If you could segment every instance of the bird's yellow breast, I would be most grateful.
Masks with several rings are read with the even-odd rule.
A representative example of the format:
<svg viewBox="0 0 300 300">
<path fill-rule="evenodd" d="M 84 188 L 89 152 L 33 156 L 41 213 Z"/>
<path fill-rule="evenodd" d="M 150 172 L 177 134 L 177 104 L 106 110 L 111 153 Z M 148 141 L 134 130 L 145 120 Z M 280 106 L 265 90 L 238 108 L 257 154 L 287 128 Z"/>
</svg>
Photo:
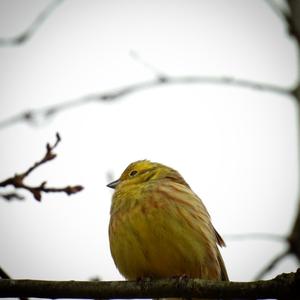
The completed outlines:
<svg viewBox="0 0 300 300">
<path fill-rule="evenodd" d="M 177 199 L 170 199 L 170 190 L 162 185 L 144 189 L 142 185 L 138 188 L 126 189 L 126 193 L 116 191 L 113 200 L 109 230 L 111 252 L 116 265 L 120 272 L 128 279 L 135 279 L 145 277 L 165 277 L 185 275 L 192 277 L 215 279 L 220 279 L 220 267 L 216 264 L 217 258 L 215 241 L 207 240 L 207 236 L 211 234 L 209 226 L 205 227 L 205 219 L 203 229 L 198 228 L 199 220 L 184 200 Z M 173 190 L 178 192 L 180 185 L 174 184 Z"/>
</svg>

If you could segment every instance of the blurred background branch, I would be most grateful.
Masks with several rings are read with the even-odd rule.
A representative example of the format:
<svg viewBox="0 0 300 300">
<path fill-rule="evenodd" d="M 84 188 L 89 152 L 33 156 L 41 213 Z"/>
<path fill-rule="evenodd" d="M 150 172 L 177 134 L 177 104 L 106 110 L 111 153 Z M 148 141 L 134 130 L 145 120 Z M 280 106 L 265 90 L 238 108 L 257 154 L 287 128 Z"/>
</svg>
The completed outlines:
<svg viewBox="0 0 300 300">
<path fill-rule="evenodd" d="M 280 242 L 284 242 L 286 241 L 286 237 L 282 235 L 275 234 L 269 233 L 262 233 L 259 232 L 255 233 L 250 233 L 232 234 L 228 234 L 224 235 L 225 240 L 237 241 L 246 240 L 257 240 L 255 239 L 262 240 L 267 240 Z"/>
<path fill-rule="evenodd" d="M 300 68 L 300 2 L 293 0 L 286 0 L 289 9 L 289 13 L 284 11 L 280 9 L 275 2 L 271 0 L 265 1 L 268 3 L 278 17 L 285 21 L 287 31 L 290 36 L 295 42 L 297 47 L 298 57 L 298 64 L 297 68 L 298 72 L 298 79 L 292 93 L 297 103 L 298 115 L 298 156 L 300 157 L 300 76 L 299 77 Z M 298 203 L 296 209 L 296 214 L 294 223 L 290 232 L 286 238 L 287 246 L 285 250 L 274 257 L 270 261 L 257 275 L 256 279 L 264 278 L 262 277 L 275 268 L 278 264 L 280 262 L 288 256 L 291 255 L 295 257 L 300 264 L 300 182 L 298 185 Z M 300 165 L 297 169 L 300 170 Z M 300 159 L 298 157 L 299 162 L 300 164 Z"/>
<path fill-rule="evenodd" d="M 33 36 L 44 23 L 51 15 L 54 11 L 64 0 L 52 0 L 36 17 L 32 23 L 25 30 L 19 34 L 13 37 L 5 38 L 0 38 L 0 47 L 18 46 L 23 44 L 31 39 Z"/>
<path fill-rule="evenodd" d="M 220 77 L 208 76 L 174 76 L 157 74 L 155 79 L 132 84 L 109 91 L 87 95 L 74 99 L 69 100 L 53 105 L 38 109 L 25 111 L 8 118 L 0 121 L 0 129 L 5 128 L 17 123 L 23 122 L 32 125 L 39 125 L 41 121 L 44 121 L 66 110 L 79 106 L 88 104 L 92 102 L 106 102 L 119 100 L 124 97 L 137 92 L 156 87 L 180 84 L 215 84 L 233 86 L 267 92 L 276 93 L 288 96 L 294 97 L 293 90 L 271 84 L 263 83 L 230 77 L 224 76 Z"/>
</svg>

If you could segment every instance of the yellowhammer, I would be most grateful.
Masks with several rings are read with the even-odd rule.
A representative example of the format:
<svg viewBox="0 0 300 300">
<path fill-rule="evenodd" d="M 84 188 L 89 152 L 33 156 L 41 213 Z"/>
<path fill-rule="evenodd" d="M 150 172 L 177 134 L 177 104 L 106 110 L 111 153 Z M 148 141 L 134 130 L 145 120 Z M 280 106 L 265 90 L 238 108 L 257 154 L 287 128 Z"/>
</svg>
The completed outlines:
<svg viewBox="0 0 300 300">
<path fill-rule="evenodd" d="M 110 246 L 113 259 L 121 274 L 127 279 L 134 280 L 148 277 L 157 278 L 179 276 L 197 277 L 205 279 L 222 280 L 228 280 L 226 269 L 217 245 L 224 246 L 224 242 L 211 223 L 209 214 L 201 200 L 191 189 L 180 174 L 175 170 L 164 165 L 146 160 L 130 163 L 119 179 L 107 185 L 115 189 L 111 207 L 111 215 L 109 229 Z"/>
</svg>

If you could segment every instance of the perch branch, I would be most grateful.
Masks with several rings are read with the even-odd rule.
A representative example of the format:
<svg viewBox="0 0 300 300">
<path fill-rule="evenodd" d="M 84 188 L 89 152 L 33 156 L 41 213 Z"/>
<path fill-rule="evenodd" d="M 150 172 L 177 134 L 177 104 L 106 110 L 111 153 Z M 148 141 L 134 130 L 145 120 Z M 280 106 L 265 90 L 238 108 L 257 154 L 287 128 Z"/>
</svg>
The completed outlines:
<svg viewBox="0 0 300 300">
<path fill-rule="evenodd" d="M 270 280 L 249 282 L 234 282 L 214 281 L 195 279 L 168 279 L 137 281 L 139 282 L 131 281 L 98 282 L 86 281 L 52 281 L 30 280 L 18 280 L 4 279 L 0 280 L 0 297 L 19 297 L 21 296 L 43 298 L 65 298 L 96 299 L 94 298 L 108 299 L 159 298 L 173 297 L 194 298 L 220 298 L 224 299 L 231 298 L 245 299 L 253 297 L 261 299 L 268 298 L 275 299 L 299 299 L 300 295 L 300 269 L 296 273 L 282 274 Z"/>
<path fill-rule="evenodd" d="M 0 183 L 0 187 L 12 186 L 17 189 L 24 189 L 28 191 L 33 195 L 36 200 L 40 201 L 41 199 L 42 193 L 48 193 L 63 192 L 69 195 L 82 191 L 83 187 L 79 185 L 73 186 L 69 186 L 61 188 L 48 187 L 46 186 L 47 182 L 45 181 L 40 184 L 41 185 L 35 186 L 30 186 L 24 183 L 24 179 L 36 169 L 40 166 L 56 158 L 56 154 L 52 152 L 57 146 L 61 140 L 61 139 L 58 133 L 56 135 L 56 141 L 53 145 L 47 144 L 46 147 L 46 152 L 43 158 L 35 163 L 24 172 L 19 174 L 15 174 L 15 175 L 1 182 Z M 3 197 L 9 200 L 13 198 L 20 198 L 21 196 L 15 193 L 10 193 L 12 194 L 7 194 Z"/>
<path fill-rule="evenodd" d="M 9 275 L 0 267 L 0 278 L 5 279 L 11 279 Z M 19 299 L 20 300 L 28 300 L 28 298 L 20 296 Z"/>
</svg>

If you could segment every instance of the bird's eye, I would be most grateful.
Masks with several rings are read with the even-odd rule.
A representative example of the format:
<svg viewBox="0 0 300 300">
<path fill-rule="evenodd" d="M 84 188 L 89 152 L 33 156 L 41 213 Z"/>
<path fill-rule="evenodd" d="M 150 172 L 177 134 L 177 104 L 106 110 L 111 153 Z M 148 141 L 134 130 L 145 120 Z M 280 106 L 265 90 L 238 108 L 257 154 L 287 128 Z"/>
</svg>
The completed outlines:
<svg viewBox="0 0 300 300">
<path fill-rule="evenodd" d="M 131 177 L 135 176 L 138 172 L 135 170 L 134 170 L 130 172 L 129 176 Z"/>
</svg>

